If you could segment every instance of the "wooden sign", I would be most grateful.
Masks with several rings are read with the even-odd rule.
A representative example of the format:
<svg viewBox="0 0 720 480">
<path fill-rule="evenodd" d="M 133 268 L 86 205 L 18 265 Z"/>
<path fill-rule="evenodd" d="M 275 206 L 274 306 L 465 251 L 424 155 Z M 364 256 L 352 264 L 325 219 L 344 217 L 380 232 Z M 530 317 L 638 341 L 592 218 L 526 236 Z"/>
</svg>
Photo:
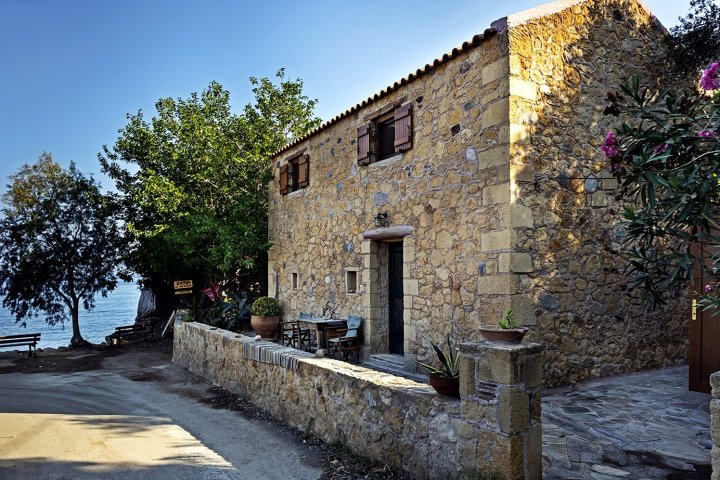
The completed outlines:
<svg viewBox="0 0 720 480">
<path fill-rule="evenodd" d="M 179 281 L 174 281 L 174 288 L 175 290 L 179 290 L 192 289 L 193 285 L 193 284 L 192 280 L 181 280 Z"/>
</svg>

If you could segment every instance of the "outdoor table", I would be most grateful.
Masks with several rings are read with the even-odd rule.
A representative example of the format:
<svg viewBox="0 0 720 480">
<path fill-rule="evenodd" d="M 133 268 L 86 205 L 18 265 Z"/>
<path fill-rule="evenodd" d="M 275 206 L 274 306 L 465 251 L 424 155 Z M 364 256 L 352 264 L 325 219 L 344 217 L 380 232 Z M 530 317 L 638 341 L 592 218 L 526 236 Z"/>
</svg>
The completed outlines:
<svg viewBox="0 0 720 480">
<path fill-rule="evenodd" d="M 313 318 L 298 319 L 298 323 L 307 325 L 308 328 L 315 331 L 317 342 L 317 349 L 327 349 L 327 339 L 325 335 L 325 331 L 327 327 L 341 327 L 347 324 L 345 320 L 320 317 L 311 317 Z"/>
</svg>

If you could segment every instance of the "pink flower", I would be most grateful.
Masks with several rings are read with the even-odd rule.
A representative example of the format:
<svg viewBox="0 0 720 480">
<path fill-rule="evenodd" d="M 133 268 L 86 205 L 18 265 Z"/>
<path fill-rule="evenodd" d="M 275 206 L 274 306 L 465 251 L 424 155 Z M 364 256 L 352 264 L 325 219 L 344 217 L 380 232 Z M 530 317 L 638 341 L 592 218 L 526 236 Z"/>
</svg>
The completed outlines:
<svg viewBox="0 0 720 480">
<path fill-rule="evenodd" d="M 611 164 L 611 172 L 615 174 L 617 174 L 621 172 L 622 168 L 622 166 L 620 162 L 618 161 L 613 161 Z"/>
<path fill-rule="evenodd" d="M 704 288 L 706 294 L 707 293 L 712 293 L 714 290 L 714 286 L 711 284 L 706 284 Z"/>
<path fill-rule="evenodd" d="M 201 290 L 201 294 L 202 293 L 208 297 L 211 301 L 215 301 L 218 296 L 219 291 L 220 287 L 219 283 L 215 282 L 209 288 L 203 289 Z"/>
<path fill-rule="evenodd" d="M 710 130 L 705 130 L 698 132 L 698 136 L 704 139 L 707 139 L 716 136 L 716 133 Z"/>
<path fill-rule="evenodd" d="M 653 152 L 653 153 L 657 154 L 660 153 L 665 153 L 669 148 L 669 144 L 665 143 L 661 143 L 654 147 Z"/>
<path fill-rule="evenodd" d="M 614 131 L 609 131 L 606 135 L 604 145 L 600 148 L 607 158 L 612 158 L 616 157 L 620 154 L 616 139 Z"/>
<path fill-rule="evenodd" d="M 708 69 L 704 70 L 700 80 L 700 84 L 703 89 L 707 91 L 715 90 L 720 88 L 720 83 L 718 80 L 718 70 L 720 70 L 720 63 L 712 63 Z"/>
</svg>

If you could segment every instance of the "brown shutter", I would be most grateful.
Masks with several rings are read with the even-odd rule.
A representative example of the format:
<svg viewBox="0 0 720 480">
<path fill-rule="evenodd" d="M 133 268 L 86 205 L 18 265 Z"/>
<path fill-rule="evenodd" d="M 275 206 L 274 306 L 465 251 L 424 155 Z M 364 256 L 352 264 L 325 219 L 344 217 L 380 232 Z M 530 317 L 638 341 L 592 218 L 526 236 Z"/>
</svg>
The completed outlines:
<svg viewBox="0 0 720 480">
<path fill-rule="evenodd" d="M 410 149 L 412 146 L 412 104 L 407 104 L 399 107 L 394 111 L 395 127 L 395 137 L 394 144 L 396 152 L 401 152 Z"/>
<path fill-rule="evenodd" d="M 280 167 L 279 183 L 280 187 L 280 192 L 283 196 L 288 193 L 288 166 L 287 164 Z"/>
<path fill-rule="evenodd" d="M 299 170 L 298 177 L 298 184 L 299 188 L 304 188 L 308 186 L 309 182 L 309 155 L 305 154 L 300 157 L 297 165 Z"/>
<path fill-rule="evenodd" d="M 370 162 L 370 136 L 369 125 L 365 124 L 358 128 L 358 165 L 368 165 Z"/>
</svg>

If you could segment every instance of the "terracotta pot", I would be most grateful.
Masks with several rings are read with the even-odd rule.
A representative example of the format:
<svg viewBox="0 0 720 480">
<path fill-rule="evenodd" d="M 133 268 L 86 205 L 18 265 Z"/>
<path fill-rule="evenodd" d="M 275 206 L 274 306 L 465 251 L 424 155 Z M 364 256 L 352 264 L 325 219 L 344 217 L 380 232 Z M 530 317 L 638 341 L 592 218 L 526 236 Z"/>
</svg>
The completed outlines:
<svg viewBox="0 0 720 480">
<path fill-rule="evenodd" d="M 428 383 L 440 394 L 456 397 L 460 397 L 459 390 L 459 377 L 450 377 L 430 374 L 428 377 L 429 378 Z"/>
<path fill-rule="evenodd" d="M 280 316 L 259 316 L 251 315 L 251 325 L 254 332 L 264 338 L 276 338 L 278 332 L 280 320 Z"/>
<path fill-rule="evenodd" d="M 492 342 L 520 343 L 528 329 L 527 327 L 522 327 L 514 329 L 502 329 L 497 326 L 482 326 L 480 329 L 481 333 L 486 340 Z"/>
</svg>

